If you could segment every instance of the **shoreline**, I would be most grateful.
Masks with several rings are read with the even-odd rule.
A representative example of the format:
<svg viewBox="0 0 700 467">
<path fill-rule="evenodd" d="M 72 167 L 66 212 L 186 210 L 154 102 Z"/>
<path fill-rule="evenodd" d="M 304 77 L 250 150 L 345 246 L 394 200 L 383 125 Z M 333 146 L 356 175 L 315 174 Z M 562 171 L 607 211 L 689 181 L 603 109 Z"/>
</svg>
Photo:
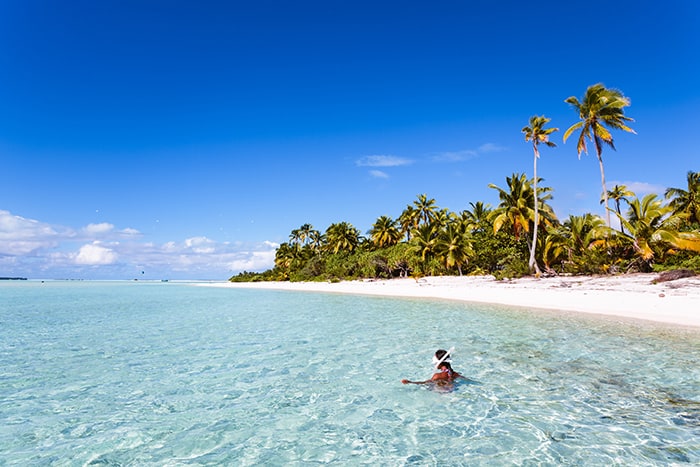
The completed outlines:
<svg viewBox="0 0 700 467">
<path fill-rule="evenodd" d="M 658 273 L 612 276 L 561 276 L 542 278 L 526 277 L 517 279 L 497 281 L 491 276 L 455 276 L 378 280 L 361 280 L 336 282 L 262 282 L 197 284 L 203 286 L 350 294 L 412 298 L 443 299 L 477 303 L 485 303 L 538 309 L 566 311 L 612 316 L 700 328 L 700 275 L 654 284 Z"/>
</svg>

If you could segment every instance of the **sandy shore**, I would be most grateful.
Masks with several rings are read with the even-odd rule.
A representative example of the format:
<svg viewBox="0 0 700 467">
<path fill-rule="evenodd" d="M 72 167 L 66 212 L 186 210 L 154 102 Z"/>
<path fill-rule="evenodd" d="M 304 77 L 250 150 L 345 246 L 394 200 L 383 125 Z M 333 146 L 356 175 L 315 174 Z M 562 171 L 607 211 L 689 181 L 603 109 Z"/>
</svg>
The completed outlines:
<svg viewBox="0 0 700 467">
<path fill-rule="evenodd" d="M 667 282 L 653 283 L 659 274 L 634 274 L 619 276 L 577 276 L 573 277 L 531 278 L 497 281 L 492 276 L 466 277 L 430 277 L 418 279 L 368 280 L 333 283 L 323 282 L 303 282 L 299 283 L 279 282 L 209 284 L 222 287 L 271 289 L 297 291 L 443 299 L 496 304 L 554 310 L 561 310 L 617 316 L 695 327 L 700 327 L 700 276 L 685 278 Z"/>
</svg>

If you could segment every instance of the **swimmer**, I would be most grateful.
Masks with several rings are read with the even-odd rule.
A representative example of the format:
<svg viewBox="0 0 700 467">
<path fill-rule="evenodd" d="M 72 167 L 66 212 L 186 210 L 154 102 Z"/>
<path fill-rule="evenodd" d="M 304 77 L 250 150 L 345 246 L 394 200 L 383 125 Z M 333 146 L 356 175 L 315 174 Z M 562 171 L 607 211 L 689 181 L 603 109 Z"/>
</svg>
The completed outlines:
<svg viewBox="0 0 700 467">
<path fill-rule="evenodd" d="M 411 381 L 407 379 L 403 379 L 400 381 L 404 384 L 422 384 L 435 383 L 439 385 L 449 384 L 459 378 L 466 378 L 452 369 L 450 356 L 453 349 L 453 348 L 447 351 L 443 349 L 437 350 L 433 358 L 433 363 L 436 369 L 436 371 L 431 378 L 431 379 L 423 381 Z"/>
</svg>

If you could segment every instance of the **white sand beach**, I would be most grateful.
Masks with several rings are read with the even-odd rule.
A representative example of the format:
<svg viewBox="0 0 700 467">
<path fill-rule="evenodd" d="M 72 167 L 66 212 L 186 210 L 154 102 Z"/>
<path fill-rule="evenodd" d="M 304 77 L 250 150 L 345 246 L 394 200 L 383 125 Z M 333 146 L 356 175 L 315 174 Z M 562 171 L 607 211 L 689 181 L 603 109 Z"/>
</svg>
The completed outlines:
<svg viewBox="0 0 700 467">
<path fill-rule="evenodd" d="M 554 310 L 562 310 L 615 316 L 696 327 L 700 327 L 700 276 L 690 277 L 665 282 L 653 283 L 659 274 L 632 274 L 616 276 L 585 276 L 534 278 L 496 281 L 492 276 L 446 277 L 429 277 L 417 279 L 367 280 L 337 282 L 270 282 L 209 284 L 214 286 L 298 291 L 443 299 L 496 304 Z"/>
</svg>

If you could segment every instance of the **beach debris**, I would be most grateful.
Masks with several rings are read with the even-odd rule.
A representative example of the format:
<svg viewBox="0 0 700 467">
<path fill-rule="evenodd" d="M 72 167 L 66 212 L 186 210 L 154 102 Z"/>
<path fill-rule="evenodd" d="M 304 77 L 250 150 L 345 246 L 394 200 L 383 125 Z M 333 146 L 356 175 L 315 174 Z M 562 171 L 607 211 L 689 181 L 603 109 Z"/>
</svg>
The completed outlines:
<svg viewBox="0 0 700 467">
<path fill-rule="evenodd" d="M 672 281 L 684 278 L 697 276 L 695 272 L 689 269 L 679 269 L 666 271 L 661 272 L 657 278 L 652 281 L 652 284 L 656 284 L 661 282 L 665 282 Z"/>
</svg>

